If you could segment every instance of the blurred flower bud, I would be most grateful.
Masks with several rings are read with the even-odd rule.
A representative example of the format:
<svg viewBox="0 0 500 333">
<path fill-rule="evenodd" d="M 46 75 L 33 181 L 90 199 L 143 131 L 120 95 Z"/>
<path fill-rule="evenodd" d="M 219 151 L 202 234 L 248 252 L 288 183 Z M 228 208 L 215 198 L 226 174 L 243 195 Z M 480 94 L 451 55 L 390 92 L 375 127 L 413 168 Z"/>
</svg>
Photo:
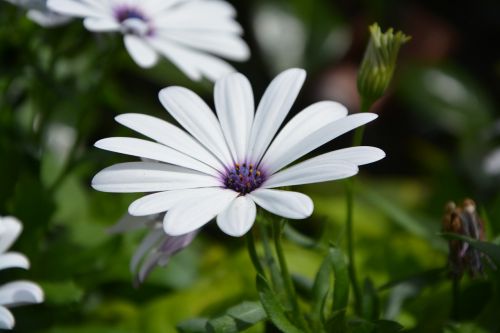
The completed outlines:
<svg viewBox="0 0 500 333">
<path fill-rule="evenodd" d="M 390 83 L 396 66 L 396 62 L 400 47 L 405 43 L 409 41 L 411 37 L 407 36 L 400 31 L 394 33 L 392 28 L 383 33 L 376 22 L 368 28 L 371 36 L 358 74 L 357 86 L 364 103 L 369 106 L 381 97 L 382 97 Z"/>
<path fill-rule="evenodd" d="M 454 202 L 447 203 L 445 214 L 442 223 L 442 228 L 443 232 L 455 233 L 478 240 L 484 240 L 484 224 L 477 213 L 474 201 L 470 199 L 465 199 L 462 205 L 457 206 Z M 469 246 L 469 244 L 460 240 L 449 240 L 449 257 L 448 262 L 451 276 L 454 278 L 460 278 L 466 269 L 472 277 L 474 277 L 483 273 L 483 266 L 482 259 L 484 256 L 481 252 Z"/>
</svg>

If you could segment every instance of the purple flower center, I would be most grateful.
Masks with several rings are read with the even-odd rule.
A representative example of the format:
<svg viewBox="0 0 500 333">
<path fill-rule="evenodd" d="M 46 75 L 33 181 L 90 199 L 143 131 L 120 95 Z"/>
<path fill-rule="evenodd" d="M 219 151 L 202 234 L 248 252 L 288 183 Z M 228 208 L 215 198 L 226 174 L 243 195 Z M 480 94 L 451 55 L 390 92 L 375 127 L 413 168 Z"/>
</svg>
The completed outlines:
<svg viewBox="0 0 500 333">
<path fill-rule="evenodd" d="M 265 180 L 264 174 L 260 170 L 255 168 L 252 164 L 247 165 L 246 163 L 241 164 L 241 165 L 237 163 L 232 170 L 228 171 L 224 179 L 224 183 L 226 187 L 242 194 L 243 195 L 247 194 L 260 187 Z"/>
<path fill-rule="evenodd" d="M 115 16 L 117 20 L 121 23 L 128 19 L 138 19 L 146 22 L 147 20 L 144 14 L 139 10 L 137 8 L 125 6 L 122 6 L 115 9 Z"/>
</svg>

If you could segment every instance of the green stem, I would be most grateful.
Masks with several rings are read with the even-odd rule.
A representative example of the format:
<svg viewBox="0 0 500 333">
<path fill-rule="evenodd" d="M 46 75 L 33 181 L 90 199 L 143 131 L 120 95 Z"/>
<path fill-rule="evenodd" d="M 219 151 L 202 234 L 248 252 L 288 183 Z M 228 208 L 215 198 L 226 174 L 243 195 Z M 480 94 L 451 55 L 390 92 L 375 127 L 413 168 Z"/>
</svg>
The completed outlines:
<svg viewBox="0 0 500 333">
<path fill-rule="evenodd" d="M 347 183 L 346 204 L 347 205 L 346 220 L 347 247 L 348 263 L 348 271 L 352 286 L 354 296 L 356 313 L 361 314 L 361 290 L 357 279 L 357 275 L 355 267 L 354 233 L 353 226 L 354 196 L 354 179 L 349 179 Z M 364 126 L 356 129 L 353 139 L 353 146 L 360 146 L 362 142 L 364 131 Z M 362 98 L 360 112 L 368 112 L 372 103 Z"/>
<path fill-rule="evenodd" d="M 460 285 L 459 287 L 460 282 L 460 278 L 458 277 L 453 277 L 452 280 L 452 306 L 451 319 L 458 321 L 459 319 L 459 295 Z"/>
<path fill-rule="evenodd" d="M 280 275 L 280 273 L 275 260 L 269 241 L 268 229 L 263 220 L 263 223 L 259 223 L 259 228 L 263 247 L 264 251 L 265 262 L 268 268 L 270 273 L 273 286 L 277 294 L 281 294 L 284 290 L 284 285 Z"/>
<path fill-rule="evenodd" d="M 301 313 L 298 302 L 296 293 L 291 276 L 289 272 L 284 253 L 281 240 L 282 240 L 282 223 L 281 221 L 278 223 L 272 223 L 274 241 L 275 245 L 276 252 L 281 270 L 281 273 L 284 284 L 285 290 L 293 311 L 294 317 L 300 325 L 302 329 L 307 330 L 308 326 L 304 318 Z"/>
<path fill-rule="evenodd" d="M 255 243 L 255 239 L 253 235 L 253 230 L 251 230 L 247 233 L 246 237 L 247 245 L 248 252 L 253 265 L 259 275 L 265 276 L 265 273 L 257 253 Z"/>
</svg>

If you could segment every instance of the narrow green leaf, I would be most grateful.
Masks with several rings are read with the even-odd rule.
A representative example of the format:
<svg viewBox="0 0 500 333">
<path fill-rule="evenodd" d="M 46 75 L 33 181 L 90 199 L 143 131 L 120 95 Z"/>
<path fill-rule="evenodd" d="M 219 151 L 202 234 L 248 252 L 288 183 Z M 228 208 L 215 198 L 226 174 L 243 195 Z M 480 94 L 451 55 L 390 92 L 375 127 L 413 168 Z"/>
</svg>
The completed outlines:
<svg viewBox="0 0 500 333">
<path fill-rule="evenodd" d="M 469 237 L 451 233 L 443 233 L 440 235 L 446 239 L 456 239 L 461 240 L 467 242 L 471 246 L 487 255 L 499 268 L 500 266 L 500 245 L 493 244 L 493 243 L 476 240 Z"/>
<path fill-rule="evenodd" d="M 257 288 L 262 305 L 268 316 L 271 321 L 277 328 L 286 333 L 302 333 L 302 331 L 293 325 L 287 317 L 285 311 L 283 307 L 279 302 L 276 296 L 270 288 L 267 282 L 263 276 L 258 275 L 256 280 Z"/>
<path fill-rule="evenodd" d="M 180 323 L 176 326 L 178 332 L 181 333 L 205 333 L 206 331 L 206 326 L 208 322 L 208 319 L 204 318 L 192 318 L 194 319 L 189 319 Z"/>
<path fill-rule="evenodd" d="M 318 242 L 311 238 L 304 235 L 292 227 L 291 227 L 289 223 L 287 223 L 284 228 L 284 234 L 287 239 L 295 243 L 296 244 L 305 248 L 317 248 L 318 246 Z"/>
<path fill-rule="evenodd" d="M 330 248 L 329 253 L 330 259 L 332 264 L 335 277 L 334 288 L 333 312 L 343 310 L 347 308 L 349 296 L 349 277 L 348 273 L 347 264 L 344 257 L 342 252 L 338 249 L 334 248 Z"/>
<path fill-rule="evenodd" d="M 266 313 L 262 306 L 259 302 L 251 302 L 247 301 L 240 304 L 229 309 L 227 312 L 228 315 L 239 321 L 253 325 L 265 319 L 266 319 Z"/>
<path fill-rule="evenodd" d="M 235 319 L 228 315 L 225 315 L 208 321 L 206 325 L 206 332 L 215 333 L 235 333 L 239 332 L 245 328 L 239 329 Z M 249 326 L 245 327 L 248 328 Z"/>
<path fill-rule="evenodd" d="M 370 320 L 376 320 L 379 315 L 379 301 L 377 293 L 375 288 L 371 279 L 366 279 L 365 281 L 363 293 L 362 298 L 361 310 L 363 318 Z"/>
<path fill-rule="evenodd" d="M 330 254 L 328 254 L 325 258 L 320 267 L 316 275 L 313 287 L 312 295 L 313 294 L 311 314 L 311 318 L 316 325 L 320 324 L 322 316 L 324 315 L 324 309 L 325 299 L 330 289 L 330 277 L 332 269 Z"/>
</svg>

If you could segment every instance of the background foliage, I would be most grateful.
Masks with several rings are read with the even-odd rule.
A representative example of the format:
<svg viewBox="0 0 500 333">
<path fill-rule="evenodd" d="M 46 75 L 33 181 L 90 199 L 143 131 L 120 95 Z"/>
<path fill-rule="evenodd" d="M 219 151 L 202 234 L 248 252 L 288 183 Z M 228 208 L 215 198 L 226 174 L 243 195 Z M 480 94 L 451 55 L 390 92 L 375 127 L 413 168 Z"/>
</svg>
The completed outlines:
<svg viewBox="0 0 500 333">
<path fill-rule="evenodd" d="M 460 5 L 444 1 L 389 1 L 264 0 L 256 1 L 233 1 L 253 52 L 251 61 L 235 67 L 250 77 L 258 99 L 271 78 L 283 69 L 294 66 L 306 68 L 309 77 L 293 112 L 320 99 L 340 100 L 354 113 L 360 105 L 356 91 L 356 73 L 367 39 L 367 26 L 376 20 L 384 27 L 393 26 L 414 37 L 404 49 L 391 93 L 373 108 L 381 117 L 366 129 L 365 143 L 385 149 L 389 157 L 362 170 L 357 183 L 355 222 L 358 273 L 361 279 L 369 279 L 380 297 L 379 310 L 382 318 L 399 321 L 408 332 L 499 332 L 497 316 L 500 306 L 498 275 L 474 280 L 467 277 L 462 281 L 459 306 L 459 325 L 451 325 L 451 284 L 442 270 L 447 262 L 447 243 L 437 235 L 445 202 L 470 197 L 476 200 L 486 222 L 490 241 L 500 234 L 500 210 L 499 177 L 484 174 L 484 159 L 499 143 L 500 54 L 494 50 L 500 27 L 500 4 L 494 0 Z M 91 145 L 101 137 L 133 134 L 114 123 L 113 116 L 136 111 L 168 119 L 157 99 L 157 91 L 168 85 L 189 86 L 212 104 L 210 82 L 192 83 L 167 61 L 146 72 L 132 62 L 117 35 L 91 34 L 77 21 L 61 28 L 43 29 L 26 19 L 22 11 L 2 1 L 0 5 L 0 214 L 18 216 L 26 228 L 13 249 L 27 254 L 33 266 L 29 271 L 2 271 L 1 282 L 22 278 L 39 282 L 47 293 L 45 304 L 15 309 L 16 332 L 79 333 L 176 332 L 175 324 L 192 317 L 217 317 L 230 307 L 246 300 L 257 300 L 253 270 L 241 239 L 228 238 L 211 225 L 166 268 L 157 269 L 143 286 L 134 290 L 128 265 L 142 233 L 113 236 L 105 231 L 123 215 L 135 195 L 110 195 L 90 189 L 90 178 L 100 169 L 125 158 L 99 151 Z M 292 226 L 324 245 L 332 241 L 342 247 L 345 212 L 344 184 L 340 182 L 304 187 L 315 203 L 315 212 L 311 220 L 294 222 Z M 304 281 L 312 279 L 325 253 L 298 245 L 292 236 L 285 249 L 291 270 Z M 351 138 L 346 136 L 330 144 L 330 148 L 347 147 Z M 248 332 L 262 332 L 263 323 Z"/>
</svg>

